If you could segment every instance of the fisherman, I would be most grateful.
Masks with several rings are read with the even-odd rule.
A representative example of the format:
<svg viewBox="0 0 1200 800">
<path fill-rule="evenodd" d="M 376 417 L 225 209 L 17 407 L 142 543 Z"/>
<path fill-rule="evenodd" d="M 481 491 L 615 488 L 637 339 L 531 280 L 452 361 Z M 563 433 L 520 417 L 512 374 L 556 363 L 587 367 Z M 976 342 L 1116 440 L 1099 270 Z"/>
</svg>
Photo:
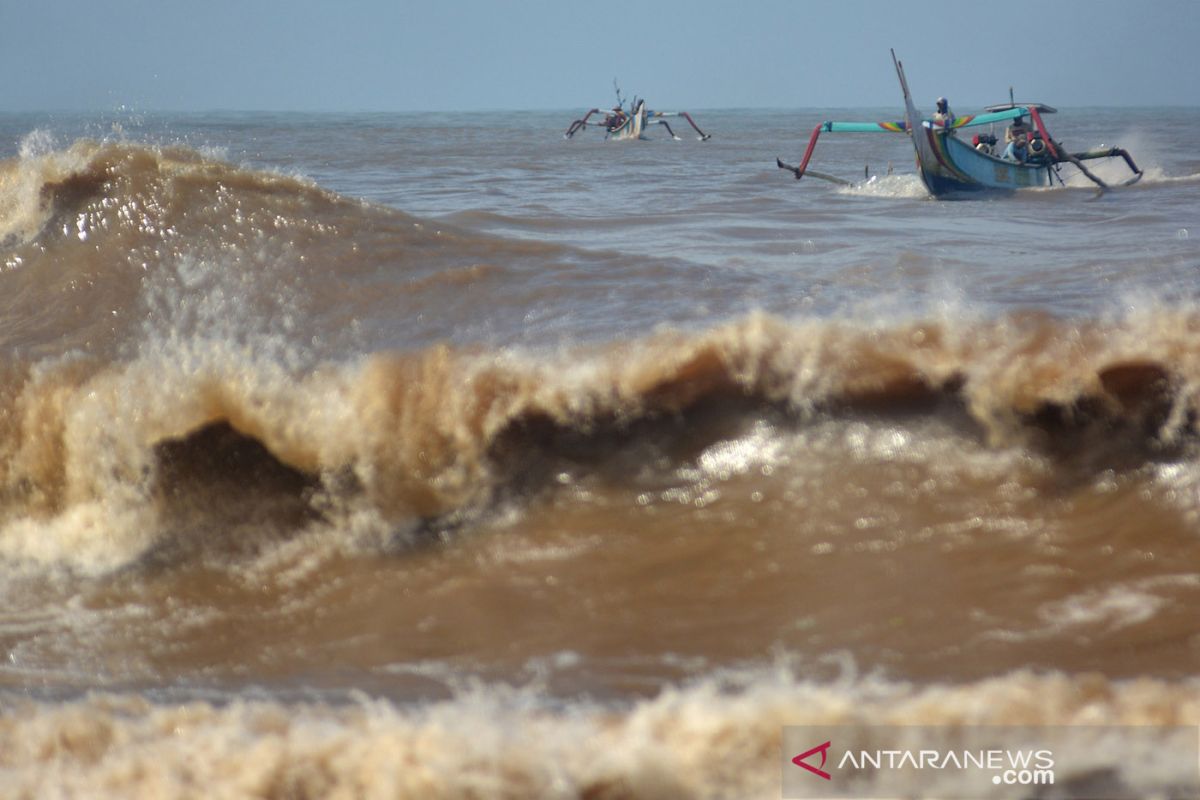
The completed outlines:
<svg viewBox="0 0 1200 800">
<path fill-rule="evenodd" d="M 1019 163 L 1025 163 L 1028 157 L 1027 141 L 1025 135 L 1019 135 L 1018 137 L 1009 142 L 1003 154 L 1005 160 L 1013 161 Z"/>
<path fill-rule="evenodd" d="M 612 113 L 606 117 L 605 124 L 608 131 L 612 132 L 617 130 L 626 122 L 627 118 L 625 113 L 621 107 L 618 106 L 613 108 Z"/>
<path fill-rule="evenodd" d="M 1028 138 L 1030 131 L 1025 122 L 1024 115 L 1015 118 L 1010 126 L 1006 129 L 1005 138 L 1006 143 L 1011 143 L 1022 137 Z"/>
<path fill-rule="evenodd" d="M 937 110 L 933 116 L 933 121 L 943 127 L 948 127 L 953 121 L 954 117 L 949 108 L 947 98 L 943 97 L 939 97 L 936 102 L 936 106 Z"/>
</svg>

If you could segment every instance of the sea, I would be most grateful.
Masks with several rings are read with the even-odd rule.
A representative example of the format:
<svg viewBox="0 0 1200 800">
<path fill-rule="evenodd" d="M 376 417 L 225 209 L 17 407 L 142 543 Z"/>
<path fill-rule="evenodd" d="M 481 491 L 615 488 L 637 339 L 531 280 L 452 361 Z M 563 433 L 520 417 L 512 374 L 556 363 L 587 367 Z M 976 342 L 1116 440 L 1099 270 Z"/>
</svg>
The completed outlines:
<svg viewBox="0 0 1200 800">
<path fill-rule="evenodd" d="M 1045 122 L 1068 150 L 1123 146 L 1145 175 L 1131 186 L 1126 164 L 1089 162 L 1107 192 L 1067 165 L 1053 188 L 943 202 L 924 190 L 905 134 L 823 135 L 809 168 L 847 181 L 797 180 L 775 160 L 796 164 L 822 119 L 899 119 L 896 109 L 690 109 L 707 142 L 678 117 L 640 141 L 608 142 L 597 128 L 563 136 L 584 110 L 464 113 L 8 113 L 0 115 L 0 798 L 780 798 L 790 777 L 785 729 L 1002 726 L 1197 727 L 1200 715 L 1200 108 L 1061 108 Z M 1138 798 L 1188 798 L 1189 759 L 1128 758 L 1120 734 L 1095 744 L 1087 771 L 1059 762 L 1055 788 L 950 782 L 941 797 L 1070 798 L 1072 781 Z M 887 785 L 857 776 L 873 797 L 893 796 Z"/>
</svg>

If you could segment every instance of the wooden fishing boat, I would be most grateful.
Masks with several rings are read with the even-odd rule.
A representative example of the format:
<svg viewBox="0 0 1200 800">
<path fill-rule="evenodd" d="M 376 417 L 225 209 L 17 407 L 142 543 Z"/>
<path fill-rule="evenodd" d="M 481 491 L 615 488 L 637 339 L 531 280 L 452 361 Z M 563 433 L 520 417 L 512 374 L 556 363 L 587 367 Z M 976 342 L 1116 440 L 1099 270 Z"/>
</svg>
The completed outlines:
<svg viewBox="0 0 1200 800">
<path fill-rule="evenodd" d="M 680 116 L 686 120 L 697 133 L 700 140 L 705 141 L 712 137 L 700 129 L 688 112 L 665 112 L 648 110 L 644 99 L 634 98 L 627 111 L 619 88 L 617 89 L 618 104 L 605 114 L 600 122 L 588 122 L 592 115 L 601 114 L 599 107 L 589 110 L 583 117 L 572 122 L 563 138 L 571 138 L 578 132 L 590 126 L 605 128 L 605 139 L 618 140 L 644 139 L 650 125 L 663 125 L 673 139 L 679 140 L 666 119 Z"/>
<path fill-rule="evenodd" d="M 627 113 L 618 107 L 613 115 L 609 115 L 604 122 L 605 132 L 605 138 L 616 141 L 621 141 L 642 138 L 647 119 L 647 113 L 644 101 L 640 101 Z M 588 116 L 584 116 L 584 125 Z"/>
<path fill-rule="evenodd" d="M 948 113 L 924 119 L 913 102 L 902 65 L 893 52 L 892 57 L 904 96 L 905 120 L 892 122 L 822 122 L 813 131 L 800 165 L 793 167 L 777 159 L 777 167 L 791 171 L 798 180 L 806 174 L 844 184 L 851 182 L 807 169 L 820 134 L 824 132 L 880 132 L 908 134 L 914 147 L 918 171 L 924 184 L 936 198 L 960 193 L 1009 192 L 1019 189 L 1065 185 L 1060 172 L 1061 165 L 1071 163 L 1103 190 L 1110 186 L 1089 171 L 1083 161 L 1122 157 L 1134 175 L 1121 185 L 1130 185 L 1143 175 L 1129 154 L 1121 148 L 1100 148 L 1072 153 L 1052 138 L 1045 125 L 1043 115 L 1056 112 L 1054 108 L 1038 103 L 1015 104 L 989 107 L 978 115 L 954 116 Z M 1012 138 L 1018 143 L 1003 155 L 996 154 L 997 138 L 988 133 L 967 139 L 961 130 L 1006 122 L 1014 123 Z M 1033 122 L 1032 128 L 1024 127 L 1026 117 Z"/>
</svg>

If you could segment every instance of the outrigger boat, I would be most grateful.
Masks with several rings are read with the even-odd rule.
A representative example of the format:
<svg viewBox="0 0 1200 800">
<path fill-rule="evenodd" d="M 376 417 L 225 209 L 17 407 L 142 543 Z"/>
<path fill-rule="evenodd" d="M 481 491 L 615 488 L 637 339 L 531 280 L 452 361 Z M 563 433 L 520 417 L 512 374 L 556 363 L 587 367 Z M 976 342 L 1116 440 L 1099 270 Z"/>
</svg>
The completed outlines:
<svg viewBox="0 0 1200 800">
<path fill-rule="evenodd" d="M 824 121 L 814 128 L 800 166 L 790 166 L 777 158 L 777 167 L 791 171 L 798 180 L 806 174 L 843 184 L 849 181 L 807 169 L 820 134 L 824 132 L 880 132 L 909 134 L 915 150 L 917 167 L 924 184 L 934 196 L 941 197 L 963 192 L 995 191 L 1003 192 L 1032 187 L 1051 187 L 1055 180 L 1065 186 L 1060 170 L 1062 164 L 1069 162 L 1103 191 L 1110 186 L 1086 168 L 1082 161 L 1122 157 L 1134 175 L 1120 185 L 1129 185 L 1141 178 L 1142 172 L 1125 149 L 1104 147 L 1072 153 L 1051 137 L 1044 123 L 1043 114 L 1055 113 L 1056 109 L 1039 103 L 1015 104 L 991 106 L 978 115 L 923 118 L 913 103 L 902 64 L 891 51 L 905 101 L 905 120 L 892 122 L 852 122 Z M 969 142 L 956 134 L 961 129 L 1010 121 L 1022 123 L 1025 117 L 1033 121 L 1024 158 L 1003 157 L 995 154 L 996 137 L 987 134 L 974 136 Z"/>
<path fill-rule="evenodd" d="M 673 117 L 683 117 L 697 133 L 699 140 L 705 141 L 711 138 L 710 134 L 705 134 L 687 112 L 670 112 L 652 111 L 647 108 L 644 99 L 634 98 L 626 112 L 619 87 L 613 81 L 617 92 L 618 104 L 610 111 L 605 113 L 602 122 L 588 122 L 592 115 L 601 113 L 599 108 L 590 109 L 583 117 L 572 122 L 563 138 L 571 138 L 579 131 L 589 126 L 605 128 L 605 139 L 618 140 L 644 139 L 646 131 L 650 125 L 663 125 L 673 139 L 679 140 L 666 119 Z"/>
</svg>

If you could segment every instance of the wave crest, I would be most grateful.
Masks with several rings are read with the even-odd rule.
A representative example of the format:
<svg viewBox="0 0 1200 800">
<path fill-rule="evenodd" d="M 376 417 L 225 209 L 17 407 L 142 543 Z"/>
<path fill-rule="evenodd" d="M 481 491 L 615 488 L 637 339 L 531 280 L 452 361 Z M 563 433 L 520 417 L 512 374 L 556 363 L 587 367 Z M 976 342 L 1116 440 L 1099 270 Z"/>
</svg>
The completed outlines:
<svg viewBox="0 0 1200 800">
<path fill-rule="evenodd" d="M 614 449 L 647 437 L 675 441 L 678 452 L 702 450 L 721 429 L 699 423 L 708 417 L 752 418 L 767 412 L 784 414 L 800 424 L 814 415 L 958 416 L 969 434 L 996 445 L 1017 445 L 1102 462 L 1114 452 L 1144 460 L 1193 436 L 1200 357 L 1194 347 L 1197 315 L 1181 311 L 1080 326 L 1042 315 L 1017 315 L 989 323 L 927 321 L 876 328 L 839 320 L 789 321 L 759 313 L 698 333 L 668 331 L 639 340 L 551 353 L 435 347 L 411 353 L 388 352 L 298 373 L 224 343 L 209 343 L 199 352 L 165 350 L 127 364 L 102 365 L 87 359 L 73 359 L 14 374 L 3 400 L 0 461 L 9 520 L 54 516 L 84 503 L 143 505 L 163 514 L 163 471 L 190 476 L 190 489 L 219 506 L 228 487 L 205 470 L 181 468 L 178 460 L 202 459 L 216 425 L 263 449 L 242 477 L 280 470 L 296 478 L 263 483 L 262 498 L 285 495 L 311 507 L 316 490 L 357 499 L 392 527 L 449 523 L 509 495 L 542 487 L 560 459 L 595 467 Z M 157 528 L 175 525 L 169 514 Z"/>
</svg>

